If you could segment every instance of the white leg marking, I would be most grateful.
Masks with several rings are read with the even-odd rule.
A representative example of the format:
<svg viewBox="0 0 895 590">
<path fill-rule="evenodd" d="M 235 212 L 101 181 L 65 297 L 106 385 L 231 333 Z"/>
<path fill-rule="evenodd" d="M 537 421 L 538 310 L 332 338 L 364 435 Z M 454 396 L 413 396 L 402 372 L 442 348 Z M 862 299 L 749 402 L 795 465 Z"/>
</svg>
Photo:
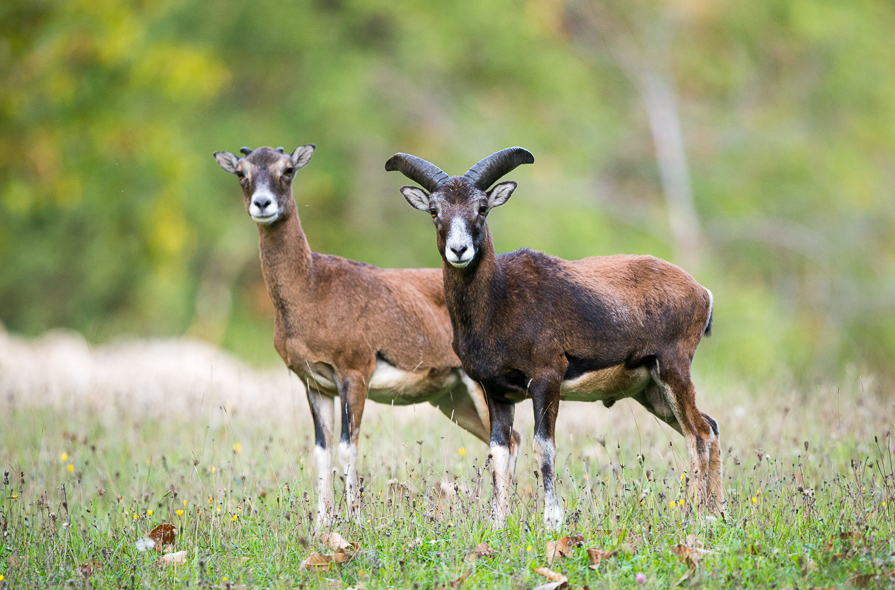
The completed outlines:
<svg viewBox="0 0 895 590">
<path fill-rule="evenodd" d="M 332 476 L 331 453 L 326 449 L 319 446 L 314 446 L 314 452 L 315 460 L 318 473 L 318 497 L 317 520 L 316 524 L 318 528 L 331 524 L 333 519 L 333 512 L 334 504 L 332 482 Z"/>
<path fill-rule="evenodd" d="M 545 499 L 544 521 L 548 530 L 558 530 L 563 525 L 563 512 L 555 493 L 555 442 L 535 435 L 534 442 L 534 454 L 544 479 Z"/>
<path fill-rule="evenodd" d="M 494 488 L 492 502 L 492 528 L 499 531 L 505 527 L 508 515 L 510 486 L 510 452 L 508 447 L 492 443 L 490 447 L 494 478 Z"/>
<path fill-rule="evenodd" d="M 355 517 L 359 516 L 360 508 L 357 478 L 357 462 L 358 450 L 357 445 L 352 443 L 340 442 L 338 448 L 340 462 L 342 466 L 345 479 L 346 493 L 346 500 L 350 514 Z"/>
</svg>

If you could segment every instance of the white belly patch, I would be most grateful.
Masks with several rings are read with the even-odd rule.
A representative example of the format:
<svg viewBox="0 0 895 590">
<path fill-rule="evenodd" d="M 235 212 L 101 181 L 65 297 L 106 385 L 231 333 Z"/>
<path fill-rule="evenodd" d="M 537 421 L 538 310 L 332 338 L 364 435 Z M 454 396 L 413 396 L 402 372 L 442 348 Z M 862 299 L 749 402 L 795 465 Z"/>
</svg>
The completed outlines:
<svg viewBox="0 0 895 590">
<path fill-rule="evenodd" d="M 560 399 L 570 401 L 596 401 L 620 399 L 634 395 L 643 390 L 651 379 L 649 371 L 644 367 L 629 369 L 622 365 L 618 365 L 586 373 L 572 379 L 561 382 Z"/>
<path fill-rule="evenodd" d="M 378 358 L 376 365 L 366 384 L 367 398 L 375 402 L 396 405 L 405 405 L 426 402 L 448 392 L 460 383 L 460 370 L 432 371 L 425 369 L 410 371 L 398 368 Z M 338 395 L 338 385 L 334 375 L 327 374 L 316 365 L 312 365 L 303 375 L 307 379 L 309 385 L 328 395 Z"/>
<path fill-rule="evenodd" d="M 433 377 L 429 370 L 408 371 L 395 367 L 378 358 L 375 369 L 370 378 L 368 385 L 368 399 L 382 403 L 400 405 L 418 403 L 445 393 L 457 385 L 460 379 L 457 371 L 451 371 L 440 377 Z"/>
<path fill-rule="evenodd" d="M 412 372 L 403 370 L 393 366 L 378 358 L 374 371 L 371 375 L 368 387 L 370 389 L 402 389 L 413 388 L 426 378 L 426 371 Z"/>
</svg>

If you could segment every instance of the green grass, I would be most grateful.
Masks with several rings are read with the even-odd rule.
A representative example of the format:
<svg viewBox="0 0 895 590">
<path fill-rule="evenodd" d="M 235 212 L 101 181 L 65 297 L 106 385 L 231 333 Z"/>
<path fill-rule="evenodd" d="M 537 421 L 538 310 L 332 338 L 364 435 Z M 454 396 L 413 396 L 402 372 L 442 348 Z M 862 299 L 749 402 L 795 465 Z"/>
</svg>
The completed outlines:
<svg viewBox="0 0 895 590">
<path fill-rule="evenodd" d="M 781 383 L 753 393 L 738 387 L 701 396 L 699 404 L 722 424 L 727 514 L 717 519 L 689 512 L 684 492 L 687 463 L 683 440 L 632 403 L 622 402 L 609 411 L 597 405 L 563 404 L 558 427 L 558 488 L 565 507 L 566 527 L 560 535 L 543 530 L 542 494 L 532 470 L 530 404 L 520 404 L 515 422 L 526 438 L 508 529 L 494 533 L 487 528 L 490 476 L 484 468 L 487 447 L 428 409 L 367 407 L 361 445 L 364 504 L 362 523 L 339 522 L 332 528 L 361 546 L 352 561 L 321 572 L 302 570 L 300 564 L 311 552 L 330 553 L 314 532 L 315 470 L 309 459 L 312 431 L 303 401 L 277 420 L 245 410 L 201 409 L 189 415 L 141 414 L 124 405 L 45 408 L 7 401 L 0 405 L 0 465 L 9 472 L 0 496 L 0 587 L 154 588 L 194 586 L 428 588 L 450 583 L 472 568 L 462 588 L 526 588 L 548 582 L 532 569 L 546 565 L 546 542 L 574 532 L 584 535 L 586 544 L 551 567 L 566 574 L 573 588 L 631 588 L 638 573 L 646 575 L 645 587 L 772 588 L 892 585 L 895 566 L 895 485 L 891 393 L 879 387 L 870 392 L 857 384 L 796 388 Z M 177 550 L 187 550 L 188 564 L 160 568 L 155 551 L 138 552 L 136 542 L 162 521 L 177 525 Z M 707 550 L 693 570 L 670 551 L 691 533 Z M 592 571 L 585 549 L 591 547 L 620 552 Z M 484 540 L 496 551 L 494 557 L 465 562 L 468 551 Z M 440 499 L 434 488 L 443 480 L 461 489 L 455 498 Z M 343 486 L 336 478 L 337 498 Z"/>
</svg>

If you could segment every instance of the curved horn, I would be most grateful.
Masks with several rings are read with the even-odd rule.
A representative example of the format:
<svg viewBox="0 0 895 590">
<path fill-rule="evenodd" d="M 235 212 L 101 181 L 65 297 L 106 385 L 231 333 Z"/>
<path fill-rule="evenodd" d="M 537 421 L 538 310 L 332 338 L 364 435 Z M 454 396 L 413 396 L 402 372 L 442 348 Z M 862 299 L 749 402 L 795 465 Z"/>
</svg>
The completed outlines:
<svg viewBox="0 0 895 590">
<path fill-rule="evenodd" d="M 438 189 L 439 186 L 449 179 L 448 175 L 436 166 L 420 158 L 407 154 L 401 153 L 397 153 L 388 160 L 385 165 L 385 171 L 398 171 L 420 185 L 431 193 Z"/>
<path fill-rule="evenodd" d="M 530 152 L 520 147 L 514 147 L 499 151 L 483 159 L 466 172 L 464 176 L 472 181 L 480 190 L 485 190 L 500 178 L 520 165 L 534 163 L 534 157 Z"/>
<path fill-rule="evenodd" d="M 251 154 L 253 150 L 251 148 L 245 147 L 241 147 L 239 151 L 245 155 L 246 156 L 250 155 Z"/>
</svg>

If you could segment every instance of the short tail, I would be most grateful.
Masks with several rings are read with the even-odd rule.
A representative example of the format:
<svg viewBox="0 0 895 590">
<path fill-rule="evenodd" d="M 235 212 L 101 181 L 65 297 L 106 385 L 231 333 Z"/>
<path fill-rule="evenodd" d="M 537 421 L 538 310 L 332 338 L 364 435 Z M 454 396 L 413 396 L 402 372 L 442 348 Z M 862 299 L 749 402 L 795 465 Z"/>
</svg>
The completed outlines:
<svg viewBox="0 0 895 590">
<path fill-rule="evenodd" d="M 712 292 L 708 288 L 706 290 L 709 296 L 709 312 L 707 321 L 703 331 L 704 336 L 711 336 L 712 332 L 713 314 L 713 296 Z"/>
</svg>

